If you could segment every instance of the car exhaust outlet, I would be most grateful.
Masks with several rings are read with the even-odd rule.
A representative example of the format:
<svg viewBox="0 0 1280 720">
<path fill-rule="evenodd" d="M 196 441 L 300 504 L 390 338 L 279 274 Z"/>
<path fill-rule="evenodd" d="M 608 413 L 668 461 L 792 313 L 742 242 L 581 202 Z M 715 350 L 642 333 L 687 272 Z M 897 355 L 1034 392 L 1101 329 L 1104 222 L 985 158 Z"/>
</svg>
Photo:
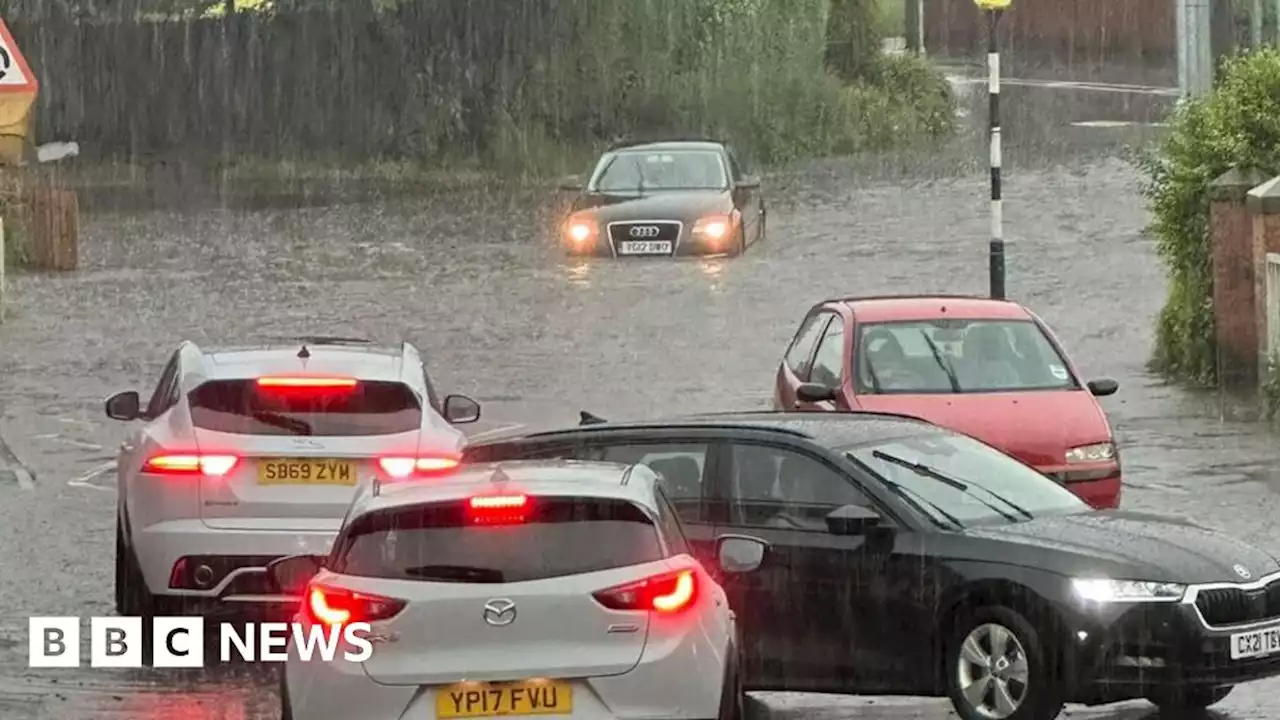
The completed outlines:
<svg viewBox="0 0 1280 720">
<path fill-rule="evenodd" d="M 207 588 L 211 585 L 214 579 L 214 571 L 209 565 L 200 565 L 195 570 L 193 574 L 193 579 L 196 585 L 202 589 Z"/>
</svg>

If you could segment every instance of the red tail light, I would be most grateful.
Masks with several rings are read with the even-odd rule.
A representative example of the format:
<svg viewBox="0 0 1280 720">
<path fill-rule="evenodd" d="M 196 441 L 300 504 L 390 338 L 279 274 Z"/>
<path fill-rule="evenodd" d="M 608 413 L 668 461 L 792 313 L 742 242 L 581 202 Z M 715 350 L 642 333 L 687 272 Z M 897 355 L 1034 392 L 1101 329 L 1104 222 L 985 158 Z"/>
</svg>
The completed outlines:
<svg viewBox="0 0 1280 720">
<path fill-rule="evenodd" d="M 460 460 L 450 457 L 383 457 L 378 460 L 379 467 L 389 476 L 393 479 L 406 479 L 412 477 L 429 477 L 446 474 L 457 468 Z"/>
<path fill-rule="evenodd" d="M 611 588 L 594 593 L 593 597 L 606 608 L 614 610 L 639 610 L 672 613 L 683 610 L 692 604 L 697 594 L 696 576 L 694 570 L 682 570 L 677 572 L 659 575 L 636 582 Z"/>
<path fill-rule="evenodd" d="M 258 387 L 262 389 L 336 390 L 353 389 L 357 386 L 358 382 L 355 378 L 347 377 L 323 376 L 270 376 L 258 378 L 256 382 Z"/>
<path fill-rule="evenodd" d="M 143 465 L 142 472 L 163 475 L 221 477 L 227 475 L 238 463 L 239 459 L 236 455 L 218 454 L 203 454 L 189 453 L 187 454 L 162 454 L 151 457 Z"/>
<path fill-rule="evenodd" d="M 303 607 L 303 611 L 311 622 L 327 626 L 347 624 L 357 622 L 371 622 L 389 619 L 401 612 L 406 605 L 405 601 L 381 596 L 354 592 L 346 589 L 325 587 L 316 585 L 309 588 Z"/>
<path fill-rule="evenodd" d="M 485 495 L 470 498 L 468 505 L 469 516 L 472 521 L 479 524 L 507 524 L 524 522 L 531 500 L 525 495 Z"/>
</svg>

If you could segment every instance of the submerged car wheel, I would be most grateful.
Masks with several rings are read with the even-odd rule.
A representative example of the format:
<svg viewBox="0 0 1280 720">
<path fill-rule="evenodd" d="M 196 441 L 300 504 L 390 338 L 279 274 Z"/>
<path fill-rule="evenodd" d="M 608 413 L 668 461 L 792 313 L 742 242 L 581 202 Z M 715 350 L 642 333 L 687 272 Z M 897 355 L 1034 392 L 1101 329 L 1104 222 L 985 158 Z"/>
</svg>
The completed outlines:
<svg viewBox="0 0 1280 720">
<path fill-rule="evenodd" d="M 1216 688 L 1190 688 L 1158 694 L 1149 695 L 1148 700 L 1159 707 L 1161 716 L 1178 717 L 1198 715 L 1211 706 L 1225 699 L 1233 689 L 1232 686 Z"/>
<path fill-rule="evenodd" d="M 1051 720 L 1060 714 L 1063 704 L 1054 697 L 1051 685 L 1046 679 L 1046 663 L 1038 633 L 1022 615 L 1008 608 L 993 606 L 968 611 L 955 624 L 949 645 L 947 673 L 948 693 L 959 716 L 965 720 Z"/>
<path fill-rule="evenodd" d="M 117 613 L 122 616 L 134 616 L 149 617 L 155 614 L 155 600 L 147 586 L 133 551 L 125 544 L 124 531 L 119 519 L 117 522 L 116 552 L 115 563 L 115 599 Z"/>
</svg>

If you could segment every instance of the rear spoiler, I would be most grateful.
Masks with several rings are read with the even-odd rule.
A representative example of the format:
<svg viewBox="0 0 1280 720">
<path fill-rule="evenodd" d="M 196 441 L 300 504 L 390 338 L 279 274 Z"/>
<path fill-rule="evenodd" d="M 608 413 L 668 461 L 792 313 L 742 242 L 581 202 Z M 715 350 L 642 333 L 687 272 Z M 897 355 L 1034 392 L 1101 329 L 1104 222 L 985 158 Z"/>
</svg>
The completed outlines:
<svg viewBox="0 0 1280 720">
<path fill-rule="evenodd" d="M 579 425 L 582 426 L 606 423 L 608 421 L 604 418 L 584 410 L 580 412 L 580 420 Z"/>
</svg>

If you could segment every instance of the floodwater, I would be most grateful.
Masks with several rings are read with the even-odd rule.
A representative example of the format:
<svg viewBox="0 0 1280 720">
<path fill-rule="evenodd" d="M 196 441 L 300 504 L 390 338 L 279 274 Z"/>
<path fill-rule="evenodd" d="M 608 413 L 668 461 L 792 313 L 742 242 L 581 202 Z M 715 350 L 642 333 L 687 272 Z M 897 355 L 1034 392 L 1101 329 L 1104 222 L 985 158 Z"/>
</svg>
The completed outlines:
<svg viewBox="0 0 1280 720">
<path fill-rule="evenodd" d="M 735 261 L 565 261 L 547 241 L 548 217 L 541 194 L 447 193 L 385 202 L 293 210 L 189 210 L 86 215 L 82 225 L 82 270 L 67 276 L 19 276 L 12 290 L 17 302 L 0 333 L 0 433 L 36 475 L 34 486 L 0 485 L 0 608 L 0 716 L 13 720 L 160 720 L 255 720 L 279 716 L 273 669 L 243 667 L 200 671 L 27 669 L 27 617 L 111 614 L 115 493 L 111 463 L 123 429 L 102 416 L 101 399 L 119 389 L 150 391 L 170 350 L 183 338 L 204 345 L 312 333 L 411 341 L 423 349 L 441 390 L 468 393 L 485 405 L 481 431 L 512 424 L 574 422 L 580 409 L 615 418 L 767 406 L 774 368 L 798 321 L 812 303 L 827 296 L 914 291 L 986 293 L 987 194 L 980 134 L 958 139 L 955 153 L 978 161 L 946 170 L 903 163 L 825 161 L 766 178 L 770 204 L 769 240 Z M 1006 204 L 1010 294 L 1039 312 L 1066 342 L 1085 375 L 1118 378 L 1121 392 L 1103 400 L 1119 438 L 1127 471 L 1124 506 L 1193 517 L 1280 554 L 1280 535 L 1273 520 L 1280 511 L 1280 446 L 1256 426 L 1223 418 L 1218 398 L 1170 387 L 1145 372 L 1155 315 L 1164 297 L 1163 272 L 1142 229 L 1147 221 L 1134 170 L 1120 158 L 1137 136 L 1115 121 L 1151 121 L 1153 100 L 1141 91 L 1090 101 L 1063 89 L 1010 88 Z M 950 708 L 941 700 L 761 695 L 773 713 L 790 717 L 945 718 Z M 1220 706 L 1224 719 L 1280 717 L 1280 681 L 1242 687 Z M 1149 704 L 1067 709 L 1067 717 L 1155 718 Z"/>
</svg>

